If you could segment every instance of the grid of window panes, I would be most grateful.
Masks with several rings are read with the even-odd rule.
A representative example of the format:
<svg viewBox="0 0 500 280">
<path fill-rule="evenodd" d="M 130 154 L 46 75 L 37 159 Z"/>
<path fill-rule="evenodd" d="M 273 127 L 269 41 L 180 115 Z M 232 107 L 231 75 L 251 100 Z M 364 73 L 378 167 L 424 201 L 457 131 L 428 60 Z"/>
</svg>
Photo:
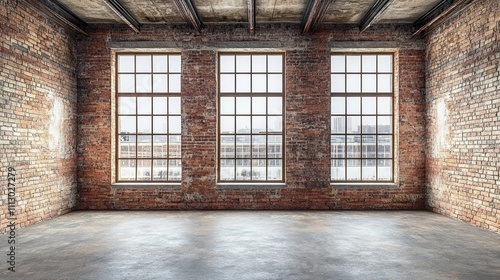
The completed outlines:
<svg viewBox="0 0 500 280">
<path fill-rule="evenodd" d="M 331 59 L 331 181 L 370 182 L 393 181 L 393 172 L 394 156 L 393 145 L 394 139 L 393 128 L 393 54 L 332 54 Z"/>
<path fill-rule="evenodd" d="M 177 54 L 146 54 L 117 54 L 117 80 L 117 101 L 117 140 L 116 144 L 117 152 L 117 181 L 133 181 L 137 182 L 150 181 L 160 181 L 179 182 L 181 177 L 181 56 Z"/>
<path fill-rule="evenodd" d="M 284 156 L 283 145 L 283 99 L 284 95 L 283 54 L 242 54 L 220 54 L 219 59 L 219 182 L 246 182 L 283 181 L 283 160 Z"/>
</svg>

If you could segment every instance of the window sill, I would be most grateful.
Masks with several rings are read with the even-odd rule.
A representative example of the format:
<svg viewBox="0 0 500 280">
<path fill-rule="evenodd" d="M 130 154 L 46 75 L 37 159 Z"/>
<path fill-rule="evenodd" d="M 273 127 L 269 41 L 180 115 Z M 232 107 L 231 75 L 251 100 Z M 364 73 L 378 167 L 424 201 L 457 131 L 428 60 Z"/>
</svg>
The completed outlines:
<svg viewBox="0 0 500 280">
<path fill-rule="evenodd" d="M 264 182 L 266 183 L 217 183 L 217 188 L 220 189 L 236 189 L 255 190 L 279 189 L 286 186 L 286 184 L 284 183 L 270 183 Z"/>
<path fill-rule="evenodd" d="M 383 183 L 361 183 L 357 182 L 355 183 L 330 183 L 331 187 L 339 189 L 348 188 L 396 188 L 399 184 L 391 182 Z"/>
<path fill-rule="evenodd" d="M 115 183 L 110 186 L 113 188 L 179 188 L 181 187 L 181 183 Z"/>
</svg>

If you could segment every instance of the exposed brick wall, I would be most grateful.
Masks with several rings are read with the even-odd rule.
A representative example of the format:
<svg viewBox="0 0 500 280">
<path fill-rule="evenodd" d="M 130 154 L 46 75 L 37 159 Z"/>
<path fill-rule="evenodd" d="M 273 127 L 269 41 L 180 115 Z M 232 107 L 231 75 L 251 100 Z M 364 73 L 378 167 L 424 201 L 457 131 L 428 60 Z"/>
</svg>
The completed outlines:
<svg viewBox="0 0 500 280">
<path fill-rule="evenodd" d="M 4 232 L 8 221 L 8 186 L 7 177 L 8 167 L 16 168 L 15 195 L 16 226 L 21 227 L 68 212 L 75 207 L 77 186 L 76 175 L 76 104 L 77 100 L 76 59 L 76 40 L 75 36 L 40 13 L 28 7 L 21 1 L 1 0 L 0 8 L 0 155 L 2 180 L 0 190 L 0 232 Z"/>
<path fill-rule="evenodd" d="M 427 106 L 428 126 L 427 183 L 428 207 L 435 211 L 496 232 L 500 232 L 500 180 L 499 176 L 500 164 L 500 49 L 500 2 L 496 0 L 478 0 L 468 8 L 433 31 L 427 38 Z"/>
<path fill-rule="evenodd" d="M 311 36 L 302 36 L 297 25 L 276 24 L 261 25 L 255 35 L 249 35 L 245 25 L 210 25 L 199 35 L 193 34 L 192 29 L 184 25 L 143 27 L 140 34 L 136 34 L 126 27 L 113 25 L 97 25 L 88 29 L 89 36 L 79 39 L 78 53 L 79 57 L 79 104 L 78 111 L 79 134 L 78 151 L 79 209 L 420 209 L 424 207 L 425 165 L 425 125 L 423 92 L 425 71 L 423 42 L 410 40 L 411 28 L 382 26 L 360 34 L 356 27 L 328 26 Z M 183 121 L 182 139 L 183 177 L 179 188 L 111 188 L 112 165 L 111 61 L 112 52 L 108 45 L 124 41 L 166 41 L 182 45 L 182 91 Z M 399 147 L 399 182 L 396 188 L 334 188 L 329 184 L 330 152 L 330 76 L 330 44 L 335 41 L 395 41 L 401 48 L 397 57 L 399 68 Z M 217 110 L 216 72 L 217 50 L 214 46 L 220 46 L 229 41 L 238 41 L 240 45 L 253 46 L 273 42 L 286 51 L 286 186 L 277 188 L 243 187 L 239 189 L 224 189 L 216 185 Z"/>
</svg>

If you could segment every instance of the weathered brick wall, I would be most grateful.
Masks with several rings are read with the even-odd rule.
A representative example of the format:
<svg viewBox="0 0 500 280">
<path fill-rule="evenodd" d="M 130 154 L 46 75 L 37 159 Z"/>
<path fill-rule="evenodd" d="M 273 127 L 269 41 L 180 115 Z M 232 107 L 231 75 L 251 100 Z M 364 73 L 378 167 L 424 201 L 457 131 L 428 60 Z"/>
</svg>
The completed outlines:
<svg viewBox="0 0 500 280">
<path fill-rule="evenodd" d="M 249 35 L 247 25 L 209 25 L 200 36 L 186 25 L 161 26 L 157 25 L 144 26 L 138 35 L 125 26 L 101 25 L 88 28 L 89 36 L 80 38 L 78 48 L 78 89 L 79 93 L 78 116 L 78 155 L 79 209 L 420 209 L 424 207 L 425 194 L 425 153 L 424 80 L 425 70 L 423 42 L 410 39 L 412 28 L 388 26 L 375 27 L 361 34 L 356 27 L 328 26 L 313 35 L 302 36 L 298 25 L 276 24 L 270 25 L 260 24 L 255 35 Z M 182 119 L 182 146 L 183 176 L 181 186 L 176 188 L 126 187 L 112 187 L 112 118 L 111 67 L 112 53 L 110 46 L 127 42 L 151 41 L 179 47 L 182 53 Z M 400 48 L 396 57 L 399 71 L 398 87 L 399 91 L 399 182 L 395 188 L 372 187 L 350 188 L 331 187 L 329 181 L 330 155 L 330 46 L 338 41 L 348 41 L 347 46 L 356 46 L 357 42 L 391 41 Z M 222 188 L 216 184 L 217 109 L 217 50 L 236 46 L 252 48 L 266 46 L 285 50 L 286 70 L 286 125 L 286 186 L 276 188 L 260 187 Z"/>
<path fill-rule="evenodd" d="M 9 193 L 7 179 L 9 166 L 15 168 L 15 193 L 11 189 L 11 194 L 15 199 L 16 227 L 24 226 L 68 212 L 75 207 L 77 186 L 76 175 L 76 106 L 77 98 L 76 89 L 77 85 L 76 74 L 76 37 L 40 13 L 28 7 L 21 1 L 1 0 L 0 5 L 0 161 L 2 178 L 0 189 L 0 232 L 4 232 L 9 219 L 8 204 Z"/>
<path fill-rule="evenodd" d="M 457 16 L 447 21 L 429 35 L 427 39 L 427 96 L 426 105 L 428 126 L 427 183 L 428 207 L 432 210 L 496 232 L 500 232 L 500 112 L 500 2 L 496 0 L 479 0 Z"/>
</svg>

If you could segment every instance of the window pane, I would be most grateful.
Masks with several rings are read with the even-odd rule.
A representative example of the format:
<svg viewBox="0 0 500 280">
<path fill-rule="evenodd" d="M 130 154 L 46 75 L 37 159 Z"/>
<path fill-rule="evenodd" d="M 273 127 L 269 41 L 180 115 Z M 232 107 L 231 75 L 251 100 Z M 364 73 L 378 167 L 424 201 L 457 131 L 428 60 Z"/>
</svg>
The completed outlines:
<svg viewBox="0 0 500 280">
<path fill-rule="evenodd" d="M 378 150 L 378 157 L 381 158 L 392 158 L 392 136 L 388 135 L 389 136 L 378 136 L 377 148 Z"/>
<path fill-rule="evenodd" d="M 266 74 L 252 74 L 252 92 L 256 92 L 261 93 L 266 92 L 267 87 L 266 80 Z"/>
<path fill-rule="evenodd" d="M 363 136 L 362 141 L 363 139 L 362 148 L 362 157 L 365 158 L 376 158 L 376 151 L 377 145 L 376 140 L 376 136 Z"/>
<path fill-rule="evenodd" d="M 362 133 L 369 133 L 374 134 L 377 132 L 376 117 L 377 116 L 363 116 L 362 119 Z"/>
<path fill-rule="evenodd" d="M 237 74 L 236 77 L 236 92 L 242 93 L 240 92 L 245 92 L 247 93 L 251 91 L 250 86 L 250 74 Z"/>
<path fill-rule="evenodd" d="M 181 117 L 179 116 L 169 116 L 168 119 L 168 127 L 169 133 L 176 134 L 180 134 L 181 132 Z"/>
<path fill-rule="evenodd" d="M 345 144 L 345 136 L 331 136 L 331 158 L 345 158 L 345 151 L 346 153 Z"/>
<path fill-rule="evenodd" d="M 343 74 L 332 74 L 331 77 L 331 92 L 334 93 L 343 93 L 346 91 L 345 86 L 345 75 Z"/>
<path fill-rule="evenodd" d="M 334 73 L 344 73 L 346 69 L 345 68 L 345 56 L 332 56 L 331 59 L 331 72 Z"/>
<path fill-rule="evenodd" d="M 264 116 L 253 116 L 252 119 L 252 133 L 265 133 L 266 131 L 266 117 Z"/>
<path fill-rule="evenodd" d="M 133 55 L 119 55 L 118 58 L 118 71 L 119 73 L 128 72 L 134 72 L 135 65 L 134 60 L 135 56 Z"/>
<path fill-rule="evenodd" d="M 167 114 L 167 97 L 153 97 L 153 114 Z"/>
<path fill-rule="evenodd" d="M 390 74 L 379 74 L 378 77 L 378 92 L 384 93 L 388 93 L 392 92 L 392 75 Z"/>
<path fill-rule="evenodd" d="M 268 92 L 277 93 L 278 93 L 282 92 L 282 88 L 283 84 L 282 74 L 269 74 L 268 77 Z"/>
<path fill-rule="evenodd" d="M 360 97 L 347 97 L 347 114 L 360 114 L 361 110 L 361 101 Z"/>
<path fill-rule="evenodd" d="M 266 114 L 266 97 L 253 97 L 252 100 L 252 114 Z"/>
<path fill-rule="evenodd" d="M 345 133 L 345 116 L 332 116 L 331 119 L 331 132 L 332 134 Z"/>
<path fill-rule="evenodd" d="M 118 144 L 118 157 L 121 158 L 135 158 L 136 156 L 136 136 L 132 135 L 120 135 L 119 138 L 120 140 Z"/>
<path fill-rule="evenodd" d="M 236 119 L 236 133 L 250 133 L 250 127 L 251 129 L 250 120 L 250 116 L 237 116 Z"/>
<path fill-rule="evenodd" d="M 134 116 L 119 116 L 118 120 L 118 132 L 121 134 L 135 134 L 136 132 L 136 117 Z"/>
<path fill-rule="evenodd" d="M 118 163 L 118 179 L 121 180 L 135 180 L 135 171 L 136 173 L 135 164 L 135 159 L 133 160 L 119 160 Z"/>
<path fill-rule="evenodd" d="M 137 180 L 151 180 L 151 160 L 137 160 Z"/>
<path fill-rule="evenodd" d="M 153 119 L 153 133 L 167 133 L 167 117 L 165 116 L 154 116 Z"/>
<path fill-rule="evenodd" d="M 252 160 L 252 180 L 266 180 L 266 160 Z"/>
<path fill-rule="evenodd" d="M 151 108 L 152 106 L 151 101 L 151 97 L 139 97 L 137 98 L 138 106 L 138 114 L 151 114 Z"/>
<path fill-rule="evenodd" d="M 169 158 L 181 158 L 181 136 L 179 135 L 170 135 L 169 138 L 169 150 L 168 148 L 169 154 Z"/>
<path fill-rule="evenodd" d="M 361 72 L 361 56 L 347 56 L 347 72 Z"/>
<path fill-rule="evenodd" d="M 282 114 L 282 98 L 280 97 L 268 97 L 268 113 L 271 114 Z"/>
<path fill-rule="evenodd" d="M 377 64 L 376 55 L 364 55 L 362 58 L 362 71 L 365 73 L 375 73 L 377 69 Z"/>
<path fill-rule="evenodd" d="M 158 158 L 167 158 L 168 156 L 168 149 L 167 136 L 165 135 L 161 135 L 159 136 L 153 136 L 153 157 Z"/>
<path fill-rule="evenodd" d="M 220 116 L 221 124 L 221 133 L 235 133 L 235 117 L 231 116 L 222 116 L 221 118 Z"/>
<path fill-rule="evenodd" d="M 225 56 L 220 56 L 220 72 L 223 73 L 231 72 L 235 72 L 235 57 L 231 55 L 223 55 Z"/>
<path fill-rule="evenodd" d="M 378 132 L 379 134 L 383 134 L 388 133 L 386 134 L 392 133 L 391 117 L 389 116 L 379 116 L 378 119 Z"/>
<path fill-rule="evenodd" d="M 392 72 L 392 55 L 379 55 L 378 58 L 378 71 L 381 72 Z"/>
<path fill-rule="evenodd" d="M 282 136 L 280 135 L 272 135 L 268 136 L 268 158 L 282 158 Z"/>
<path fill-rule="evenodd" d="M 362 100 L 362 113 L 365 114 L 376 114 L 377 107 L 376 106 L 376 97 L 363 97 Z"/>
<path fill-rule="evenodd" d="M 135 114 L 136 112 L 136 98 L 134 97 L 119 97 L 118 100 L 119 105 L 118 106 L 118 113 L 121 114 Z"/>
<path fill-rule="evenodd" d="M 138 56 L 136 56 L 136 72 L 139 73 L 148 73 L 152 72 L 151 65 L 151 56 L 149 55 L 146 56 L 142 55 Z"/>
<path fill-rule="evenodd" d="M 361 180 L 361 161 L 359 160 L 347 160 L 347 179 L 350 180 Z"/>
<path fill-rule="evenodd" d="M 253 55 L 252 58 L 252 72 L 266 72 L 266 56 L 264 55 Z"/>
<path fill-rule="evenodd" d="M 385 180 L 389 181 L 393 179 L 392 174 L 392 160 L 378 160 L 378 180 Z"/>
<path fill-rule="evenodd" d="M 152 92 L 152 85 L 151 78 L 151 74 L 137 74 L 136 77 L 136 92 L 144 93 L 148 93 Z"/>
<path fill-rule="evenodd" d="M 167 72 L 167 56 L 165 55 L 153 55 L 153 72 L 157 72 L 156 73 L 160 72 L 164 73 Z"/>
<path fill-rule="evenodd" d="M 240 56 L 236 56 L 236 72 L 240 72 L 250 73 L 250 56 L 248 55 L 238 55 Z"/>
<path fill-rule="evenodd" d="M 182 170 L 181 164 L 181 160 L 169 160 L 169 165 L 168 180 L 176 181 L 181 180 Z"/>
<path fill-rule="evenodd" d="M 362 92 L 373 93 L 375 93 L 377 90 L 376 79 L 377 75 L 375 74 L 363 74 L 362 77 Z"/>
<path fill-rule="evenodd" d="M 347 158 L 360 158 L 361 156 L 361 151 L 360 147 L 361 143 L 360 144 L 361 138 L 360 136 L 347 136 Z"/>
<path fill-rule="evenodd" d="M 362 180 L 366 180 L 373 181 L 377 179 L 376 172 L 376 160 L 372 159 L 373 160 L 363 160 L 362 163 Z"/>
<path fill-rule="evenodd" d="M 147 136 L 141 135 L 142 136 L 138 136 L 137 151 L 137 157 L 140 158 L 151 158 L 152 156 L 152 141 L 151 143 L 152 138 L 151 136 Z"/>
<path fill-rule="evenodd" d="M 331 114 L 345 114 L 345 97 L 331 97 Z"/>
<path fill-rule="evenodd" d="M 347 119 L 347 129 L 346 133 L 349 134 L 355 134 L 360 133 L 360 116 L 348 116 Z"/>
<path fill-rule="evenodd" d="M 282 68 L 283 64 L 282 60 L 283 56 L 281 55 L 269 55 L 268 58 L 268 72 L 275 73 L 280 73 L 283 71 Z"/>
<path fill-rule="evenodd" d="M 233 97 L 222 97 L 220 98 L 221 102 L 220 108 L 221 114 L 235 114 L 235 98 Z"/>
<path fill-rule="evenodd" d="M 221 158 L 220 165 L 221 166 L 220 173 L 220 179 L 223 180 L 235 180 L 235 160 L 230 160 L 226 159 L 222 160 Z"/>
<path fill-rule="evenodd" d="M 181 75 L 179 74 L 170 74 L 169 77 L 169 92 L 172 93 L 180 93 L 181 91 Z"/>
<path fill-rule="evenodd" d="M 250 163 L 251 165 L 251 160 L 246 159 L 244 160 L 236 160 L 236 180 L 250 180 L 251 176 L 251 170 Z"/>
<path fill-rule="evenodd" d="M 347 77 L 347 92 L 356 93 L 361 92 L 361 75 L 359 74 L 348 74 Z"/>
<path fill-rule="evenodd" d="M 255 158 L 265 158 L 266 156 L 266 146 L 267 148 L 266 141 L 266 136 L 264 135 L 255 135 L 253 136 L 252 137 L 252 157 Z"/>
<path fill-rule="evenodd" d="M 172 73 L 181 73 L 181 56 L 179 55 L 170 55 L 169 58 L 169 72 Z"/>
<path fill-rule="evenodd" d="M 181 114 L 181 97 L 169 97 L 169 114 L 175 114 L 173 115 Z"/>
<path fill-rule="evenodd" d="M 250 97 L 237 97 L 236 100 L 236 114 L 240 115 L 243 114 L 250 114 Z"/>
<path fill-rule="evenodd" d="M 168 176 L 167 175 L 167 166 L 168 168 L 167 160 L 153 160 L 153 180 L 167 180 Z"/>
<path fill-rule="evenodd" d="M 251 136 L 247 135 L 238 135 L 236 138 L 236 158 L 250 158 L 251 154 L 251 150 L 250 143 Z"/>
<path fill-rule="evenodd" d="M 268 119 L 268 132 L 281 132 L 282 130 L 282 117 L 280 116 L 269 116 Z"/>
<path fill-rule="evenodd" d="M 274 160 L 268 160 L 268 180 L 282 180 L 282 160 L 276 159 L 272 159 Z"/>
<path fill-rule="evenodd" d="M 138 116 L 138 133 L 145 134 L 151 133 L 151 129 L 152 129 L 151 125 L 152 125 L 150 116 Z"/>
<path fill-rule="evenodd" d="M 220 137 L 221 145 L 220 143 L 221 154 L 220 152 L 221 158 L 234 158 L 235 156 L 235 136 L 231 135 L 223 135 Z"/>
<path fill-rule="evenodd" d="M 230 93 L 235 92 L 235 75 L 233 74 L 221 74 L 220 77 L 220 92 L 225 93 Z"/>
<path fill-rule="evenodd" d="M 163 92 L 161 93 L 167 92 L 167 75 L 165 74 L 154 74 L 153 77 L 153 92 L 157 93 L 159 92 Z"/>
<path fill-rule="evenodd" d="M 392 98 L 390 97 L 378 97 L 378 114 L 392 114 Z"/>
<path fill-rule="evenodd" d="M 345 180 L 345 160 L 332 160 L 331 163 L 331 179 L 334 180 Z"/>
<path fill-rule="evenodd" d="M 133 74 L 119 74 L 118 77 L 118 92 L 121 93 L 131 93 L 135 92 L 135 75 Z"/>
</svg>

